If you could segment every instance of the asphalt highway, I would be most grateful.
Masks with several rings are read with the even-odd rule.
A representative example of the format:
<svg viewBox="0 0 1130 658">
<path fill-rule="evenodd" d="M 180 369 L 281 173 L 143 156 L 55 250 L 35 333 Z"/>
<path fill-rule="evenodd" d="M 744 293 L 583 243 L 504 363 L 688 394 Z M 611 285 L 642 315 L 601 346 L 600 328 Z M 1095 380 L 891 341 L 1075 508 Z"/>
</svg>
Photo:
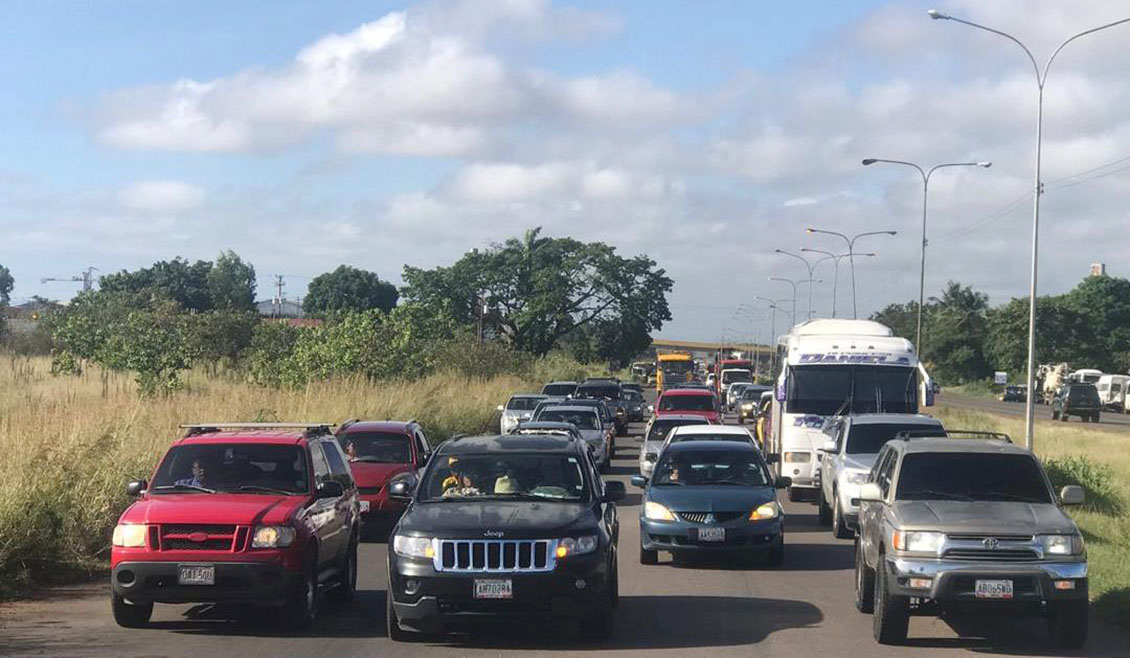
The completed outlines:
<svg viewBox="0 0 1130 658">
<path fill-rule="evenodd" d="M 871 617 L 857 612 L 853 605 L 853 549 L 850 541 L 837 540 L 817 524 L 814 505 L 786 502 L 786 563 L 779 569 L 711 563 L 674 564 L 662 553 L 660 565 L 644 567 L 638 563 L 639 490 L 629 487 L 629 496 L 621 505 L 620 571 L 621 597 L 611 640 L 601 646 L 585 643 L 554 627 L 486 628 L 480 633 L 415 644 L 396 644 L 384 637 L 385 543 L 376 541 L 362 545 L 359 590 L 355 602 L 336 609 L 325 603 L 312 630 L 294 634 L 271 623 L 267 615 L 189 605 L 157 606 L 151 627 L 141 630 L 119 629 L 111 619 L 107 581 L 49 590 L 33 600 L 0 605 L 0 656 L 157 657 L 207 658 L 401 656 L 428 657 L 493 656 L 575 656 L 585 652 L 614 655 L 699 657 L 742 656 L 834 657 L 843 656 L 954 656 L 970 654 L 1060 655 L 1047 649 L 1042 620 L 982 615 L 944 620 L 927 617 L 911 619 L 909 647 L 882 647 L 871 638 Z M 1088 646 L 1076 656 L 1130 656 L 1130 634 L 1093 618 Z M 618 455 L 611 477 L 626 481 L 635 470 L 641 425 L 635 424 L 630 437 L 618 439 Z"/>
<path fill-rule="evenodd" d="M 996 399 L 988 399 L 943 392 L 937 399 L 937 406 L 948 405 L 957 409 L 965 409 L 1017 417 L 1023 420 L 1025 413 L 1025 404 L 1016 402 L 1002 402 Z M 1116 432 L 1130 432 L 1130 415 L 1109 411 L 1102 411 L 1099 423 L 1085 423 L 1079 417 L 1071 416 L 1066 423 L 1062 423 L 1062 427 L 1078 427 Z M 1035 406 L 1035 416 L 1038 421 L 1054 422 L 1056 427 L 1061 426 L 1061 421 L 1051 421 L 1051 406 L 1038 403 Z"/>
</svg>

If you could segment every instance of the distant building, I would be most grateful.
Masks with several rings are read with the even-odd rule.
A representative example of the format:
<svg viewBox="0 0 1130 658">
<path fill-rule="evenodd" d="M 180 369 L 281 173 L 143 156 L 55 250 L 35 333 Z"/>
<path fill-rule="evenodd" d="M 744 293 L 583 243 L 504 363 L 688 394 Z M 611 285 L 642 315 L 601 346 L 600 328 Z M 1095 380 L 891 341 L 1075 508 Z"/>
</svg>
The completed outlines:
<svg viewBox="0 0 1130 658">
<path fill-rule="evenodd" d="M 285 299 L 269 299 L 256 302 L 256 307 L 257 311 L 261 316 L 279 318 L 301 318 L 305 317 L 300 302 L 295 300 L 290 300 Z"/>
<path fill-rule="evenodd" d="M 1090 276 L 1106 276 L 1106 267 L 1105 263 L 1092 263 L 1090 267 Z"/>
</svg>

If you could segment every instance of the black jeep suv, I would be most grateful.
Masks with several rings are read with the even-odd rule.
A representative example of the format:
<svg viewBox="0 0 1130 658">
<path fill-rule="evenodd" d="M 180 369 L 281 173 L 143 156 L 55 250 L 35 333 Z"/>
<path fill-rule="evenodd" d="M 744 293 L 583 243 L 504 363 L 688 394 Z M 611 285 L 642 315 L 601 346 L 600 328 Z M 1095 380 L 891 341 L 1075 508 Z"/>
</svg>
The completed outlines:
<svg viewBox="0 0 1130 658">
<path fill-rule="evenodd" d="M 421 633 L 440 633 L 469 622 L 534 618 L 575 622 L 581 631 L 599 640 L 610 632 L 612 611 L 618 602 L 617 543 L 619 526 L 615 502 L 625 497 L 624 483 L 602 481 L 583 441 L 561 436 L 507 435 L 456 438 L 440 446 L 421 475 L 405 474 L 390 484 L 390 495 L 408 499 L 410 504 L 390 536 L 388 558 L 387 626 L 390 639 L 407 642 Z"/>
</svg>

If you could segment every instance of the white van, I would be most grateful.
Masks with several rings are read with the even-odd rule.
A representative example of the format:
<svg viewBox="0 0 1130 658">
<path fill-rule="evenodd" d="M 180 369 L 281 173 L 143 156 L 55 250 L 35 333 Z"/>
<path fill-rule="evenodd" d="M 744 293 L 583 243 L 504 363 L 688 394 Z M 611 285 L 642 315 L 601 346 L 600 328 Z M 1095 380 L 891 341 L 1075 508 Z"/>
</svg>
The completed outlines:
<svg viewBox="0 0 1130 658">
<path fill-rule="evenodd" d="M 780 455 L 778 474 L 792 479 L 789 500 L 815 499 L 819 480 L 819 457 L 825 439 L 821 428 L 829 417 L 847 414 L 878 413 L 916 414 L 921 406 L 933 406 L 934 384 L 920 363 L 913 344 L 907 339 L 894 337 L 890 328 L 877 322 L 862 320 L 818 319 L 797 324 L 778 343 L 782 368 L 777 380 L 772 409 L 770 440 L 766 452 Z"/>
<path fill-rule="evenodd" d="M 1094 369 L 1077 369 L 1068 375 L 1068 381 L 1082 383 L 1097 383 L 1104 373 L 1100 370 Z"/>
<path fill-rule="evenodd" d="M 1126 408 L 1126 398 L 1127 388 L 1130 384 L 1130 375 L 1104 374 L 1099 378 L 1095 384 L 1099 394 L 1100 401 L 1104 408 L 1119 412 L 1124 412 Z"/>
</svg>

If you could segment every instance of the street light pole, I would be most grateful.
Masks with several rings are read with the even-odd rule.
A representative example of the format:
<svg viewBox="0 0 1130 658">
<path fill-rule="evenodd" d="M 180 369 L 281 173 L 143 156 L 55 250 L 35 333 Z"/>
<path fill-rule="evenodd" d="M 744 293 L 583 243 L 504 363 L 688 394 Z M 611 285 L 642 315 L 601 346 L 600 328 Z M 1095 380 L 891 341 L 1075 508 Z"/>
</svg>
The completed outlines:
<svg viewBox="0 0 1130 658">
<path fill-rule="evenodd" d="M 833 293 L 831 314 L 833 319 L 837 317 L 838 275 L 838 264 L 841 259 L 850 256 L 846 253 L 837 255 L 823 250 L 806 248 L 801 248 L 801 252 L 807 252 L 824 254 L 824 257 L 817 260 L 813 263 L 813 267 L 826 260 L 832 260 L 834 263 L 834 270 Z M 875 257 L 878 255 L 873 252 L 857 254 L 863 257 Z"/>
<path fill-rule="evenodd" d="M 856 290 L 854 264 L 854 242 L 859 238 L 872 235 L 888 235 L 892 236 L 897 235 L 897 231 L 875 231 L 860 233 L 850 238 L 846 235 L 838 232 L 808 227 L 805 231 L 810 234 L 826 234 L 840 237 L 844 239 L 848 246 L 848 252 L 849 262 L 851 266 L 852 290 L 853 312 L 853 319 L 857 319 Z"/>
<path fill-rule="evenodd" d="M 770 378 L 774 377 L 776 372 L 776 354 L 777 356 L 776 342 L 777 338 L 776 333 L 776 313 L 778 309 L 778 304 L 788 300 L 783 299 L 779 300 L 774 300 L 764 297 L 759 296 L 755 299 L 767 302 L 772 312 L 771 317 L 771 334 L 769 344 L 771 350 Z"/>
<path fill-rule="evenodd" d="M 1130 17 L 1119 20 L 1078 33 L 1065 40 L 1054 50 L 1044 66 L 1042 72 L 1034 56 L 1027 46 L 1014 36 L 999 30 L 944 14 L 932 8 L 927 13 L 934 20 L 950 20 L 1004 37 L 1020 47 L 1033 65 L 1038 89 L 1037 100 L 1036 145 L 1032 230 L 1027 369 L 1027 379 L 1028 393 L 1025 404 L 1025 440 L 1027 449 L 1034 450 L 1034 408 L 1036 316 L 1035 311 L 1037 284 L 1039 218 L 1040 197 L 1043 192 L 1041 178 L 1043 100 L 1045 85 L 1050 67 L 1061 50 L 1070 43 L 1086 35 L 1130 22 Z"/>
<path fill-rule="evenodd" d="M 797 282 L 793 280 L 785 278 L 771 276 L 768 280 L 773 281 L 787 282 L 792 287 L 792 305 L 790 322 L 792 327 L 796 325 L 795 319 L 796 299 L 796 290 Z"/>
<path fill-rule="evenodd" d="M 793 253 L 778 248 L 774 250 L 776 253 L 789 256 L 798 259 L 805 265 L 808 275 L 809 281 L 813 281 L 813 275 L 815 264 L 810 262 L 803 257 Z M 807 319 L 812 320 L 812 283 L 808 284 L 808 308 Z"/>
<path fill-rule="evenodd" d="M 917 164 L 906 161 L 877 158 L 869 158 L 861 161 L 864 166 L 880 163 L 908 166 L 914 168 L 921 176 L 923 182 L 921 259 L 920 274 L 920 290 L 915 347 L 920 355 L 923 353 L 922 334 L 923 311 L 924 305 L 924 287 L 927 238 L 926 232 L 927 226 L 927 209 L 929 182 L 932 175 L 935 171 L 942 168 L 975 166 L 985 168 L 990 168 L 992 163 L 986 161 L 972 162 L 947 163 L 935 165 L 927 171 Z"/>
</svg>

